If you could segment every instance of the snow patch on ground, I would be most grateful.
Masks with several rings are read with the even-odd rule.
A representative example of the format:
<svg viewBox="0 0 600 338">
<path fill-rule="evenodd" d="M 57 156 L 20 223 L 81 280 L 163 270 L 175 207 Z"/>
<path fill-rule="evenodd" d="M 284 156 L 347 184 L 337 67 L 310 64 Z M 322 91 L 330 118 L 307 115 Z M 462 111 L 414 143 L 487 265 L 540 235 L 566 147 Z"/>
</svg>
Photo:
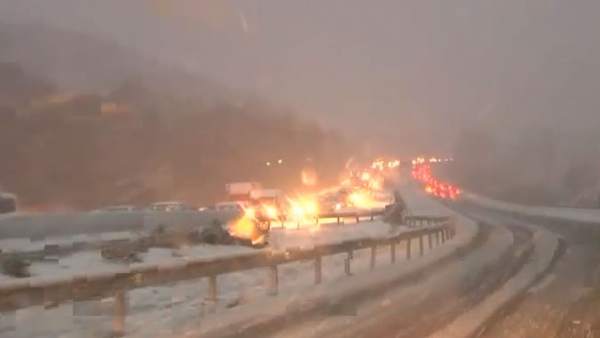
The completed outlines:
<svg viewBox="0 0 600 338">
<path fill-rule="evenodd" d="M 482 206 L 504 211 L 518 213 L 529 216 L 534 216 L 552 218 L 588 223 L 600 223 L 600 209 L 591 209 L 575 208 L 557 207 L 535 206 L 528 206 L 511 203 L 492 199 L 472 193 L 465 192 L 462 198 Z"/>
<path fill-rule="evenodd" d="M 124 264 L 120 264 L 112 263 L 103 259 L 98 251 L 83 251 L 75 254 L 61 257 L 55 261 L 34 261 L 29 269 L 31 274 L 34 276 L 43 276 L 54 277 L 65 276 L 63 277 L 71 276 L 75 274 L 79 274 L 102 271 L 110 271 L 125 266 Z"/>
</svg>

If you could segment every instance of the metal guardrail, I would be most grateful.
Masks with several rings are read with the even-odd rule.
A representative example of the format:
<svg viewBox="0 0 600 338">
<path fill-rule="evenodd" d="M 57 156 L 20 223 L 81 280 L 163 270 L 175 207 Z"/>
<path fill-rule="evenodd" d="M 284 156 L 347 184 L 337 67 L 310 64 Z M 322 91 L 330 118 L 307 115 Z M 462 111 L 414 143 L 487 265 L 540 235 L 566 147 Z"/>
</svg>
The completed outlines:
<svg viewBox="0 0 600 338">
<path fill-rule="evenodd" d="M 325 219 L 336 219 L 336 224 L 341 224 L 343 219 L 354 219 L 358 224 L 362 219 L 366 218 L 372 221 L 378 216 L 382 216 L 386 211 L 383 209 L 368 209 L 370 210 L 349 211 L 322 213 L 315 217 L 315 223 L 319 224 L 320 220 Z M 404 223 L 409 226 L 416 226 L 429 225 L 445 221 L 449 217 L 441 216 L 406 216 L 404 219 Z"/>
<path fill-rule="evenodd" d="M 278 265 L 297 261 L 314 260 L 314 281 L 316 285 L 322 282 L 322 274 L 321 265 L 322 257 L 343 253 L 347 254 L 343 270 L 349 275 L 351 259 L 355 250 L 371 248 L 370 266 L 373 270 L 375 266 L 376 250 L 378 246 L 390 246 L 390 263 L 396 262 L 396 245 L 406 240 L 406 258 L 411 259 L 412 251 L 411 247 L 413 240 L 417 239 L 420 257 L 425 253 L 424 237 L 427 237 L 429 249 L 453 237 L 455 233 L 453 219 L 446 217 L 412 217 L 413 221 L 426 222 L 435 226 L 407 231 L 390 237 L 375 239 L 358 239 L 330 244 L 319 245 L 309 249 L 291 248 L 284 251 L 269 251 L 263 250 L 251 253 L 211 259 L 202 258 L 158 264 L 133 264 L 127 268 L 108 272 L 97 272 L 56 278 L 33 277 L 0 283 L 0 312 L 10 312 L 36 305 L 52 307 L 64 302 L 92 300 L 108 297 L 114 297 L 113 330 L 116 335 L 124 334 L 126 311 L 126 290 L 153 286 L 200 278 L 208 278 L 208 291 L 207 300 L 216 302 L 218 298 L 217 277 L 222 274 L 260 268 L 268 268 L 268 293 L 274 295 L 278 293 Z"/>
<path fill-rule="evenodd" d="M 342 224 L 345 219 L 351 219 L 356 221 L 356 223 L 360 223 L 361 219 L 365 219 L 366 218 L 372 221 L 376 218 L 375 217 L 383 215 L 384 211 L 383 209 L 367 209 L 369 210 L 345 211 L 336 211 L 321 213 L 315 216 L 313 219 L 315 223 L 313 224 L 320 224 L 322 220 L 327 219 L 336 219 L 336 224 Z M 275 227 L 279 226 L 284 227 L 284 222 L 283 220 L 280 222 L 271 221 L 270 226 Z M 297 228 L 299 229 L 301 226 L 300 221 L 298 221 Z"/>
<path fill-rule="evenodd" d="M 436 216 L 407 216 L 403 218 L 407 226 L 417 226 L 428 225 L 436 223 L 442 222 L 448 219 L 448 217 L 440 216 L 434 217 Z"/>
</svg>

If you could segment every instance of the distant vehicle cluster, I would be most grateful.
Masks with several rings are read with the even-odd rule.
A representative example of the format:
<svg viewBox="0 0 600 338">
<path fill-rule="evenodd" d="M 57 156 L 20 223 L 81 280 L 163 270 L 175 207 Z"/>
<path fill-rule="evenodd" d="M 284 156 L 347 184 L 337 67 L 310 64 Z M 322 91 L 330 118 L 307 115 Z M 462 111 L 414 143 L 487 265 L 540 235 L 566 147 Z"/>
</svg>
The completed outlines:
<svg viewBox="0 0 600 338">
<path fill-rule="evenodd" d="M 455 200 L 459 198 L 462 192 L 457 186 L 439 179 L 433 175 L 430 163 L 440 163 L 432 161 L 428 163 L 421 161 L 417 161 L 416 163 L 413 161 L 412 177 L 423 184 L 423 188 L 426 193 L 438 198 Z"/>
<path fill-rule="evenodd" d="M 368 164 L 353 163 L 347 166 L 338 185 L 318 192 L 285 194 L 282 190 L 263 187 L 261 183 L 253 181 L 233 182 L 225 185 L 226 198 L 222 201 L 210 206 L 197 207 L 182 201 L 166 201 L 156 202 L 146 206 L 124 205 L 113 205 L 94 210 L 93 213 L 131 213 L 135 212 L 180 213 L 205 213 L 210 217 L 216 217 L 220 214 L 235 218 L 235 221 L 223 224 L 234 238 L 248 239 L 255 243 L 261 243 L 274 225 L 284 228 L 318 227 L 320 223 L 319 219 L 337 218 L 339 223 L 339 215 L 353 215 L 353 213 L 383 210 L 394 202 L 387 179 L 401 166 L 400 160 L 379 158 Z"/>
</svg>

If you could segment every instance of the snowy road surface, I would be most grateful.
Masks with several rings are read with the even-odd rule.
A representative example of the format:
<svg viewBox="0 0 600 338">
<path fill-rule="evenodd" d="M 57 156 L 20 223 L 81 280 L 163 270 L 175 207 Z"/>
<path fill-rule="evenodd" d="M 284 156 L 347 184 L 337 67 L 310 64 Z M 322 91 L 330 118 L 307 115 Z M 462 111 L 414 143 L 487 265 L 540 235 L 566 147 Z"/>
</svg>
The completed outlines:
<svg viewBox="0 0 600 338">
<path fill-rule="evenodd" d="M 383 293 L 369 298 L 365 301 L 343 303 L 339 306 L 323 312 L 305 321 L 292 321 L 285 328 L 269 332 L 261 332 L 273 337 L 423 337 L 442 329 L 453 320 L 483 300 L 498 289 L 522 267 L 531 251 L 531 231 L 504 222 L 486 226 L 469 251 L 465 251 L 462 255 L 430 273 L 421 274 Z M 242 333 L 233 337 L 251 337 Z"/>
<path fill-rule="evenodd" d="M 564 249 L 558 257 L 553 268 L 547 276 L 541 280 L 503 314 L 489 325 L 483 333 L 482 337 L 507 337 L 511 338 L 544 337 L 600 337 L 600 312 L 600 287 L 600 224 L 576 224 L 563 221 L 525 217 L 517 217 L 504 211 L 482 210 L 481 214 L 491 221 L 508 221 L 525 225 L 534 224 L 560 235 L 564 241 Z"/>
<path fill-rule="evenodd" d="M 498 228 L 487 229 L 475 251 L 460 260 L 456 260 L 425 276 L 420 277 L 360 304 L 345 304 L 343 311 L 331 311 L 309 321 L 273 334 L 274 337 L 421 337 L 431 332 L 454 312 L 458 304 L 473 302 L 465 294 L 465 288 L 479 285 L 486 268 L 493 264 L 499 264 L 498 260 L 510 247 L 513 242 L 513 234 L 505 228 Z M 441 319 L 431 322 L 432 317 Z"/>
<path fill-rule="evenodd" d="M 463 337 L 481 325 L 491 325 L 486 333 L 491 337 L 503 336 L 528 337 L 547 336 L 534 321 L 529 320 L 528 325 L 520 324 L 529 328 L 535 327 L 539 330 L 516 330 L 513 322 L 496 329 L 496 311 L 509 300 L 537 281 L 536 276 L 544 276 L 552 266 L 558 242 L 547 230 L 509 218 L 492 215 L 486 210 L 463 208 L 458 210 L 487 223 L 487 233 L 474 251 L 466 253 L 461 259 L 453 261 L 430 275 L 423 275 L 397 288 L 362 302 L 345 304 L 319 314 L 306 321 L 291 322 L 284 328 L 268 333 L 271 337 L 421 337 L 436 333 L 435 337 Z M 557 278 L 548 276 L 547 282 L 537 286 L 536 292 L 541 292 Z M 531 313 L 526 310 L 516 316 L 526 322 Z M 568 333 L 578 321 L 572 319 Z M 242 332 L 232 337 L 250 337 Z M 578 295 L 577 288 L 568 294 Z M 555 298 L 561 297 L 554 289 Z M 547 320 L 546 325 L 552 324 L 553 320 Z M 538 313 L 544 313 L 543 309 L 536 309 Z M 587 323 L 588 328 L 594 326 Z"/>
<path fill-rule="evenodd" d="M 481 336 L 494 337 L 595 337 L 600 333 L 600 315 L 597 310 L 600 306 L 600 245 L 600 225 L 600 218 L 597 212 L 585 210 L 520 206 L 469 195 L 467 202 L 454 205 L 455 210 L 487 223 L 470 247 L 426 272 L 419 273 L 383 290 L 360 291 L 356 285 L 392 275 L 415 264 L 420 260 L 405 261 L 401 254 L 393 270 L 385 263 L 389 258 L 387 249 L 377 250 L 377 269 L 369 274 L 369 250 L 356 251 L 352 264 L 353 277 L 345 277 L 343 269 L 345 255 L 330 256 L 323 260 L 323 285 L 313 287 L 313 261 L 299 262 L 279 266 L 280 292 L 278 297 L 266 296 L 267 271 L 260 269 L 219 276 L 219 302 L 215 304 L 204 299 L 207 292 L 207 280 L 192 280 L 174 284 L 128 291 L 127 337 L 165 337 L 196 336 L 213 328 L 226 327 L 237 320 L 248 318 L 248 313 L 261 313 L 266 316 L 284 312 L 290 305 L 302 306 L 303 299 L 320 293 L 324 299 L 345 289 L 354 290 L 352 301 L 344 302 L 342 297 L 314 315 L 297 321 L 286 321 L 284 327 L 264 327 L 260 333 L 248 323 L 246 329 L 226 334 L 232 337 L 272 336 L 281 337 L 417 337 L 438 334 L 449 336 L 443 331 L 500 293 L 538 263 L 532 244 L 539 237 L 530 235 L 539 227 L 564 237 L 565 249 L 553 260 L 543 259 L 551 269 L 524 294 L 485 321 Z M 36 307 L 0 315 L 0 337 L 106 337 L 111 328 L 112 298 L 98 301 L 63 305 L 53 308 Z M 291 247 L 310 247 L 317 244 L 354 238 L 386 236 L 391 230 L 386 224 L 376 221 L 345 225 L 287 231 L 275 229 L 271 236 L 271 249 L 278 250 Z M 114 265 L 102 261 L 92 252 L 83 252 L 55 263 L 41 263 L 31 268 L 37 274 L 68 274 L 89 269 L 110 269 Z M 230 254 L 254 249 L 235 247 L 195 246 L 177 250 L 152 248 L 144 258 L 150 262 L 160 262 L 183 256 L 205 257 Z M 425 197 L 423 193 L 407 184 L 400 187 L 412 214 L 445 215 L 452 212 L 444 206 Z M 461 223 L 469 221 L 459 214 L 454 214 Z M 396 250 L 404 252 L 402 244 Z M 16 331 L 9 327 L 16 324 Z"/>
</svg>

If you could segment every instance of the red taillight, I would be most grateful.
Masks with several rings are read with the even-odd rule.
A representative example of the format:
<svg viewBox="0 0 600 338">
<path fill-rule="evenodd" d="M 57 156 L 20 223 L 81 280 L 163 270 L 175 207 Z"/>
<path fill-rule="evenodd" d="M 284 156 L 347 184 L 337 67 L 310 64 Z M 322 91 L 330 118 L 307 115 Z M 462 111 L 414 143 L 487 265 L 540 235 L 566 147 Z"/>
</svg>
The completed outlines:
<svg viewBox="0 0 600 338">
<path fill-rule="evenodd" d="M 456 200 L 459 196 L 462 193 L 460 189 L 451 184 L 439 180 L 433 176 L 430 164 L 425 164 L 413 163 L 413 168 L 411 173 L 413 178 L 418 181 L 423 183 L 425 192 L 439 198 Z"/>
</svg>

